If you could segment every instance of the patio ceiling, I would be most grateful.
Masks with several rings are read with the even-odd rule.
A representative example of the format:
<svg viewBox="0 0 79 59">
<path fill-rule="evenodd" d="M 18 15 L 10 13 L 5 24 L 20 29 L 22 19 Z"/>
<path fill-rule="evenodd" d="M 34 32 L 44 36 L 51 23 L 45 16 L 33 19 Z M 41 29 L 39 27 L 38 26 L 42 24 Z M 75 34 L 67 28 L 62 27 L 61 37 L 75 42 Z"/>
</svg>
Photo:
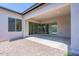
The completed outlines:
<svg viewBox="0 0 79 59">
<path fill-rule="evenodd" d="M 46 20 L 51 22 L 51 20 L 58 16 L 68 15 L 67 14 L 69 15 L 70 13 L 70 4 L 69 4 L 67 5 L 66 5 L 63 7 L 52 10 L 51 10 L 47 12 L 37 16 L 32 18 L 32 20 L 41 22 L 46 21 Z M 54 19 L 53 21 L 55 21 Z"/>
</svg>

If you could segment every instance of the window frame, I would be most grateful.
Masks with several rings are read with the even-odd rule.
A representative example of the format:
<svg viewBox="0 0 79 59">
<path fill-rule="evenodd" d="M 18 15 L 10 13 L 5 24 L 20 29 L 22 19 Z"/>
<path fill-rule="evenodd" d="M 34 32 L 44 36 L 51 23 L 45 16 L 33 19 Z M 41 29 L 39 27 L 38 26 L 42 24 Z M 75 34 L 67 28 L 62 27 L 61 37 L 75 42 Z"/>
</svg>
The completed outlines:
<svg viewBox="0 0 79 59">
<path fill-rule="evenodd" d="M 22 32 L 22 21 L 23 20 L 11 17 L 8 17 L 8 32 L 18 32 Z M 11 31 L 9 27 L 11 25 L 9 24 L 10 18 L 15 20 L 15 22 L 14 27 L 15 25 L 14 29 L 15 27 L 14 31 Z M 21 26 L 19 31 L 17 30 L 16 26 L 17 20 L 20 20 L 21 22 L 20 21 Z"/>
</svg>

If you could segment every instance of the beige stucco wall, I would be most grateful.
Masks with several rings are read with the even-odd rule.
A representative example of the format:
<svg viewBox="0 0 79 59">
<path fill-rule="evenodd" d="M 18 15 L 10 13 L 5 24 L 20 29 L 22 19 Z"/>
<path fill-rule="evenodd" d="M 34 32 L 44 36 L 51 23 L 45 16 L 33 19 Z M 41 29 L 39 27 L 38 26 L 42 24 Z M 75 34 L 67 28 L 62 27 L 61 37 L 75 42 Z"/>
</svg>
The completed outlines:
<svg viewBox="0 0 79 59">
<path fill-rule="evenodd" d="M 8 17 L 19 18 L 17 19 L 22 19 L 22 16 L 18 14 L 11 12 L 6 10 L 0 9 L 0 41 L 5 40 L 11 39 L 19 37 L 22 37 L 23 35 L 22 31 L 20 32 L 15 32 L 17 31 L 13 32 L 8 32 Z"/>
<path fill-rule="evenodd" d="M 60 36 L 66 37 L 70 37 L 70 31 L 71 33 L 70 28 L 71 28 L 70 25 L 70 16 L 68 15 L 64 15 L 66 16 L 61 16 L 57 17 L 56 22 L 57 20 L 57 35 Z"/>
</svg>

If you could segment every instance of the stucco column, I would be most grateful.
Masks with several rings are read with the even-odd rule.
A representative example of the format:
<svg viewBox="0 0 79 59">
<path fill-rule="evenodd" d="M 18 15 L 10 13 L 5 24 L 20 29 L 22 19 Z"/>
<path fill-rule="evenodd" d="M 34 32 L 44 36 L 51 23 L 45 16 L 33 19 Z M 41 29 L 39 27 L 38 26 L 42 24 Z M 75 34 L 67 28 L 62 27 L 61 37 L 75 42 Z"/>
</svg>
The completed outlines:
<svg viewBox="0 0 79 59">
<path fill-rule="evenodd" d="M 75 5 L 75 3 L 71 5 L 71 52 L 75 54 L 78 54 L 79 56 L 79 4 L 76 3 Z"/>
<path fill-rule="evenodd" d="M 25 37 L 29 35 L 29 22 L 25 20 L 23 20 L 23 37 Z"/>
</svg>

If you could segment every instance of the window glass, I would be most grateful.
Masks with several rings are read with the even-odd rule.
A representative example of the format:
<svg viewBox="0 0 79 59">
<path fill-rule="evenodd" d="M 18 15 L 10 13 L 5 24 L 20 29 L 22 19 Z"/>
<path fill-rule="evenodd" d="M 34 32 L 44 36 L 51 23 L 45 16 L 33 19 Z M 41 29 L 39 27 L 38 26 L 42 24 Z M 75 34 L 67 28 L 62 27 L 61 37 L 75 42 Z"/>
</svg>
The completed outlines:
<svg viewBox="0 0 79 59">
<path fill-rule="evenodd" d="M 22 21 L 19 19 L 17 19 L 16 22 L 16 31 L 21 31 L 22 29 Z"/>
<path fill-rule="evenodd" d="M 55 34 L 57 31 L 57 23 L 52 23 L 54 24 L 50 24 L 49 27 L 49 33 L 51 34 Z"/>
<path fill-rule="evenodd" d="M 9 19 L 8 22 L 8 31 L 15 31 L 15 19 L 13 18 L 7 18 Z"/>
</svg>

